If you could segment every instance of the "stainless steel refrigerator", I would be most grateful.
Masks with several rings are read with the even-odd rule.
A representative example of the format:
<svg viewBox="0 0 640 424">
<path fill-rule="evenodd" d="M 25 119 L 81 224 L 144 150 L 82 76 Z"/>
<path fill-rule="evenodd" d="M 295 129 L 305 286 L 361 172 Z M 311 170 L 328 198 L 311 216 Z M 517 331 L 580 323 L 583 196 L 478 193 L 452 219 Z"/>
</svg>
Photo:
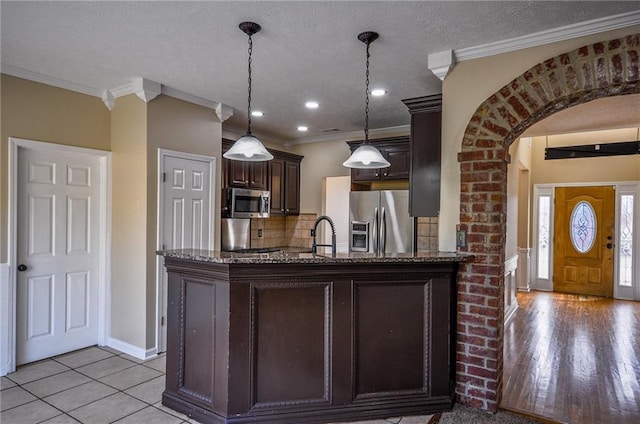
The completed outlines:
<svg viewBox="0 0 640 424">
<path fill-rule="evenodd" d="M 388 253 L 409 253 L 414 252 L 415 240 L 415 219 L 409 215 L 409 190 L 384 190 L 382 191 L 351 191 L 350 196 L 350 252 L 365 252 L 381 254 Z"/>
</svg>

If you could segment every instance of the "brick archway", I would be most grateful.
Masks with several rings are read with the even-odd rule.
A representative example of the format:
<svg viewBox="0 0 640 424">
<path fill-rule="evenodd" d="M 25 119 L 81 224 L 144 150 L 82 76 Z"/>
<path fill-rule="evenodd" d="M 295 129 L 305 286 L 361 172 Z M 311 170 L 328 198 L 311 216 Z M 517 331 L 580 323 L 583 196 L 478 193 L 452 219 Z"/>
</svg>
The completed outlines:
<svg viewBox="0 0 640 424">
<path fill-rule="evenodd" d="M 507 169 L 509 161 L 508 147 L 531 125 L 561 110 L 599 98 L 628 94 L 640 93 L 639 57 L 640 53 L 640 33 L 626 37 L 592 44 L 549 59 L 531 68 L 500 89 L 479 106 L 467 126 L 458 158 L 461 170 L 460 228 L 467 232 L 467 246 L 461 250 L 476 255 L 474 262 L 462 265 L 459 272 L 456 368 L 456 393 L 460 402 L 491 411 L 496 411 L 501 397 L 503 369 L 503 328 L 504 270 L 506 233 Z"/>
</svg>

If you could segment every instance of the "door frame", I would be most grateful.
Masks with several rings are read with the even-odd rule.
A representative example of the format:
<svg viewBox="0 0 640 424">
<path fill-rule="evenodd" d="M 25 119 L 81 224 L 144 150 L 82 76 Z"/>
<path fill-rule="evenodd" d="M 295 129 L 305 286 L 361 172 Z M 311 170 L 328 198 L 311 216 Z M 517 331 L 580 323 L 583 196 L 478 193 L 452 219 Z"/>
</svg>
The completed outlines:
<svg viewBox="0 0 640 424">
<path fill-rule="evenodd" d="M 209 239 L 208 250 L 214 250 L 215 243 L 216 213 L 215 208 L 216 206 L 216 157 L 158 148 L 157 201 L 157 219 L 156 250 L 163 250 L 162 241 L 164 238 L 164 211 L 163 207 L 164 203 L 164 188 L 162 182 L 164 171 L 164 159 L 169 156 L 187 160 L 205 162 L 209 164 L 209 212 L 212 219 L 209 226 Z M 166 273 L 164 269 L 164 257 L 157 254 L 156 259 L 156 339 L 155 346 L 157 354 L 166 350 L 166 334 L 162 328 L 162 318 L 166 312 L 167 300 L 164 295 L 167 283 Z"/>
<path fill-rule="evenodd" d="M 551 196 L 550 215 L 550 236 L 553 237 L 555 231 L 554 212 L 555 188 L 562 187 L 613 186 L 615 191 L 615 240 L 617 248 L 617 238 L 620 228 L 620 212 L 619 203 L 621 194 L 635 194 L 634 208 L 635 216 L 640 216 L 640 181 L 618 181 L 614 182 L 593 182 L 533 184 L 533 195 L 531 223 L 532 235 L 530 278 L 532 289 L 546 291 L 553 291 L 553 243 L 551 238 L 549 257 L 550 278 L 546 280 L 537 277 L 538 265 L 538 235 L 537 231 L 538 225 L 538 200 L 540 196 Z M 640 218 L 634 223 L 633 252 L 634 281 L 632 289 L 626 292 L 618 286 L 619 262 L 619 255 L 614 250 L 614 288 L 613 299 L 619 299 L 640 301 Z M 632 295 L 627 294 L 630 291 Z"/>
<path fill-rule="evenodd" d="M 2 320 L 7 322 L 0 327 L 0 346 L 6 346 L 3 353 L 7 355 L 0 364 L 0 376 L 16 370 L 16 352 L 17 344 L 16 335 L 17 313 L 17 275 L 15 271 L 17 264 L 17 239 L 18 157 L 20 150 L 34 150 L 61 153 L 65 152 L 90 155 L 99 159 L 102 184 L 100 191 L 100 199 L 101 203 L 99 223 L 100 243 L 99 253 L 100 259 L 100 269 L 98 281 L 98 345 L 106 345 L 110 328 L 110 269 L 111 257 L 110 253 L 111 245 L 111 206 L 112 192 L 111 185 L 112 163 L 112 153 L 107 151 L 18 138 L 9 137 L 8 151 L 8 256 L 9 276 L 6 287 L 2 291 L 8 295 L 3 297 L 0 301 L 0 310 L 3 310 Z"/>
</svg>

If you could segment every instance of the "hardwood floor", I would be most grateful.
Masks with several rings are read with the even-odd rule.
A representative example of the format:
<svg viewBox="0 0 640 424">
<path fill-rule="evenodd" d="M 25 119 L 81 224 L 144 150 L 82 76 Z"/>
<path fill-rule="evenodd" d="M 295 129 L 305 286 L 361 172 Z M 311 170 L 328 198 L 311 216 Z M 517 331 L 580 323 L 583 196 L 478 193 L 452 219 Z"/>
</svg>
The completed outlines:
<svg viewBox="0 0 640 424">
<path fill-rule="evenodd" d="M 501 408 L 532 414 L 564 423 L 588 424 L 640 424 L 640 302 L 623 301 L 597 297 L 545 292 L 518 293 L 519 309 L 511 322 L 505 327 L 504 370 L 504 384 Z"/>
</svg>

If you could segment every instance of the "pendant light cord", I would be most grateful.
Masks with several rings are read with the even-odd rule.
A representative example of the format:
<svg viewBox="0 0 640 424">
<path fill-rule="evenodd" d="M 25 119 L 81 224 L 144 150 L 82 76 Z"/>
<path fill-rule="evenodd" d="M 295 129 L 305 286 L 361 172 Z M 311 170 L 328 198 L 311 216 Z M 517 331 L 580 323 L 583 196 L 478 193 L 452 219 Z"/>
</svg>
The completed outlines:
<svg viewBox="0 0 640 424">
<path fill-rule="evenodd" d="M 369 69 L 369 63 L 370 55 L 369 50 L 370 42 L 366 42 L 366 87 L 365 116 L 365 124 L 364 131 L 365 137 L 364 144 L 368 144 L 369 140 L 368 141 L 369 127 Z"/>
<path fill-rule="evenodd" d="M 252 52 L 253 44 L 251 35 L 249 35 L 248 40 L 248 99 L 248 123 L 247 134 L 251 134 L 251 104 L 252 82 Z"/>
</svg>

